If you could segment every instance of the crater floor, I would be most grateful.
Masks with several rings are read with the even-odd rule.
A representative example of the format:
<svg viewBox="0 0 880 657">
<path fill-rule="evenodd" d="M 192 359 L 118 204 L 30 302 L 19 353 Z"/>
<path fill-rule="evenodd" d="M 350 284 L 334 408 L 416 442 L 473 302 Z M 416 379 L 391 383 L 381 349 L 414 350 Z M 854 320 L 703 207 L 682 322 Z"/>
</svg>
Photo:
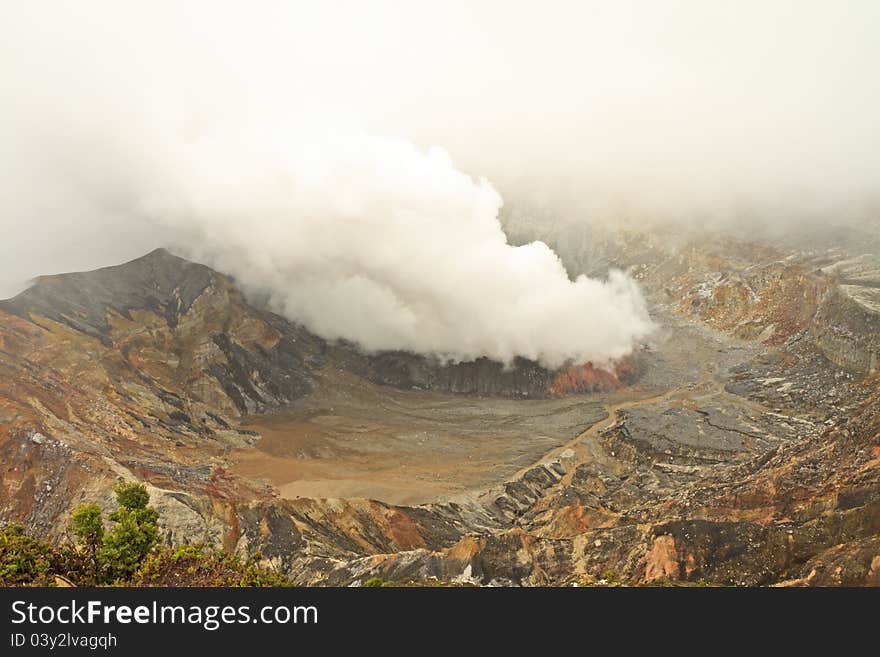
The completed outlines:
<svg viewBox="0 0 880 657">
<path fill-rule="evenodd" d="M 443 394 L 418 390 L 404 391 L 376 385 L 354 376 L 333 372 L 332 384 L 320 385 L 315 393 L 293 410 L 249 418 L 243 428 L 261 434 L 255 446 L 235 451 L 233 472 L 273 484 L 284 497 L 369 498 L 395 504 L 417 504 L 444 500 L 462 493 L 502 482 L 604 417 L 602 398 L 578 397 L 538 400 L 515 400 Z"/>
</svg>

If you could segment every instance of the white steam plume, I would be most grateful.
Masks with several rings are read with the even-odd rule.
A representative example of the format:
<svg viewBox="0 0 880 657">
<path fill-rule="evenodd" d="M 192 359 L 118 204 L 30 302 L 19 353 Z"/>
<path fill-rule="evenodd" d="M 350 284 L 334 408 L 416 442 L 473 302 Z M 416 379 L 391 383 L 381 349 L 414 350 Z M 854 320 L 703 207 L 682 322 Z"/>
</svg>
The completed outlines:
<svg viewBox="0 0 880 657">
<path fill-rule="evenodd" d="M 324 337 L 354 341 L 369 350 L 402 349 L 461 361 L 486 356 L 508 363 L 518 355 L 554 368 L 570 360 L 604 362 L 624 356 L 653 328 L 637 285 L 622 272 L 612 272 L 606 282 L 581 276 L 571 281 L 557 256 L 543 242 L 511 247 L 497 218 L 503 200 L 486 180 L 476 181 L 455 168 L 448 154 L 439 148 L 423 153 L 407 142 L 368 135 L 355 122 L 325 110 L 297 115 L 272 128 L 236 130 L 242 126 L 223 126 L 195 140 L 153 138 L 140 146 L 138 161 L 120 169 L 124 175 L 137 170 L 137 177 L 113 184 L 131 190 L 140 211 L 187 235 L 183 245 L 197 244 L 220 268 L 233 274 L 245 287 L 269 292 L 273 307 Z"/>
<path fill-rule="evenodd" d="M 197 233 L 206 250 L 223 251 L 217 263 L 251 285 L 275 290 L 275 303 L 327 335 L 356 335 L 365 345 L 427 348 L 460 357 L 486 353 L 507 359 L 516 352 L 554 362 L 566 356 L 614 357 L 647 329 L 645 310 L 631 283 L 616 275 L 608 282 L 568 281 L 545 247 L 509 248 L 494 218 L 500 202 L 488 186 L 458 174 L 440 155 L 425 155 L 430 144 L 441 144 L 467 173 L 490 178 L 514 209 L 536 208 L 549 218 L 546 230 L 533 219 L 523 235 L 543 235 L 561 245 L 584 224 L 633 225 L 680 234 L 692 227 L 754 238 L 756 226 L 781 236 L 809 234 L 815 226 L 852 225 L 867 232 L 880 215 L 880 77 L 873 73 L 880 49 L 876 34 L 880 5 L 877 1 L 757 0 L 723 3 L 694 0 L 556 0 L 516 4 L 500 0 L 238 1 L 31 0 L 0 5 L 0 297 L 20 291 L 29 276 L 112 264 L 179 241 L 180 230 Z M 362 131 L 324 115 L 317 123 L 300 115 L 309 102 L 349 108 L 368 129 Z M 394 136 L 416 145 L 370 138 L 369 134 Z M 142 217 L 163 218 L 161 231 Z"/>
</svg>

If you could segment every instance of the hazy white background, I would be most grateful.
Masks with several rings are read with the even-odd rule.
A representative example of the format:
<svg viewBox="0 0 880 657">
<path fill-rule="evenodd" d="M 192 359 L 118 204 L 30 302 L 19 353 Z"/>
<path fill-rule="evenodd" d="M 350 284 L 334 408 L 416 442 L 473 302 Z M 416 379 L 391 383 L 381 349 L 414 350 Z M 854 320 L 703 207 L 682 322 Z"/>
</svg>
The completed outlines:
<svg viewBox="0 0 880 657">
<path fill-rule="evenodd" d="M 734 222 L 744 212 L 795 231 L 805 221 L 862 220 L 880 208 L 880 39 L 880 2 L 765 1 L 728 3 L 690 0 L 587 2 L 94 2 L 3 3 L 0 9 L 0 297 L 17 292 L 29 276 L 119 262 L 160 245 L 200 247 L 226 269 L 273 291 L 276 304 L 328 336 L 356 337 L 372 348 L 399 346 L 465 356 L 522 354 L 555 362 L 565 357 L 614 357 L 650 328 L 637 293 L 626 280 L 569 282 L 553 254 L 539 244 L 512 250 L 494 218 L 502 199 L 539 203 L 584 221 Z M 504 326 L 524 316 L 534 319 L 507 333 Z M 325 238 L 302 243 L 305 229 Z M 352 321 L 367 332 L 352 336 Z M 597 303 L 610 311 L 584 310 Z"/>
</svg>

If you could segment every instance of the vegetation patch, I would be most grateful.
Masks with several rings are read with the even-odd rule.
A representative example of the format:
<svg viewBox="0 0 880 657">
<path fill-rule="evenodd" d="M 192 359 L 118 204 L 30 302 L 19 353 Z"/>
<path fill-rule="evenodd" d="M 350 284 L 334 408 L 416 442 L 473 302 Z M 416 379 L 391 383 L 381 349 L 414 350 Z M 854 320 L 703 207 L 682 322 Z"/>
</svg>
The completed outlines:
<svg viewBox="0 0 880 657">
<path fill-rule="evenodd" d="M 175 587 L 198 586 L 272 587 L 292 585 L 290 578 L 259 565 L 259 553 L 243 559 L 205 545 L 174 547 L 159 545 L 158 512 L 149 505 L 149 494 L 141 483 L 119 483 L 115 489 L 118 508 L 109 515 L 110 527 L 105 526 L 101 508 L 95 504 L 81 505 L 72 513 L 69 524 L 73 543 L 54 545 L 28 535 L 21 525 L 8 525 L 0 530 L 0 586 L 51 586 L 61 583 L 82 586 L 114 585 L 121 586 L 164 586 Z"/>
</svg>

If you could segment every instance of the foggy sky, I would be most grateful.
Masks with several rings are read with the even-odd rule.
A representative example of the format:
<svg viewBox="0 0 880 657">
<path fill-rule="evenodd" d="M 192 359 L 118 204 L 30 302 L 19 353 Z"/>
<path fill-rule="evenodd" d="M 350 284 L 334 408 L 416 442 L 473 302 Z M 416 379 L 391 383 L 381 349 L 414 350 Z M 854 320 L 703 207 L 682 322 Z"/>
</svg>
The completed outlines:
<svg viewBox="0 0 880 657">
<path fill-rule="evenodd" d="M 297 147 L 289 138 L 273 138 L 294 117 L 319 117 L 325 140 L 312 145 L 334 152 L 332 116 L 382 151 L 382 144 L 412 144 L 412 163 L 430 159 L 431 146 L 446 149 L 452 169 L 471 181 L 461 200 L 487 185 L 509 204 L 534 201 L 579 221 L 736 222 L 742 213 L 795 232 L 805 221 L 860 221 L 880 208 L 880 41 L 876 37 L 880 6 L 877 2 L 762 1 L 733 3 L 700 1 L 582 2 L 190 2 L 30 2 L 0 7 L 0 228 L 0 298 L 17 292 L 31 276 L 120 262 L 160 245 L 192 247 L 193 234 L 213 234 L 204 206 L 218 207 L 228 192 L 242 226 L 279 209 L 256 194 L 251 208 L 244 202 L 249 183 L 266 191 L 261 175 L 293 176 L 277 163 L 292 161 L 289 152 L 256 153 L 253 144 Z M 203 240 L 199 245 L 234 268 L 228 242 Z M 255 260 L 281 256 L 254 251 L 237 266 L 251 271 Z M 341 161 L 328 163 L 338 183 Z M 309 159 L 299 152 L 292 158 L 302 166 Z M 381 202 L 400 201 L 396 191 Z M 633 305 L 632 323 L 643 319 Z M 377 198 L 372 188 L 359 200 Z M 632 325 L 631 338 L 645 328 Z"/>
</svg>

